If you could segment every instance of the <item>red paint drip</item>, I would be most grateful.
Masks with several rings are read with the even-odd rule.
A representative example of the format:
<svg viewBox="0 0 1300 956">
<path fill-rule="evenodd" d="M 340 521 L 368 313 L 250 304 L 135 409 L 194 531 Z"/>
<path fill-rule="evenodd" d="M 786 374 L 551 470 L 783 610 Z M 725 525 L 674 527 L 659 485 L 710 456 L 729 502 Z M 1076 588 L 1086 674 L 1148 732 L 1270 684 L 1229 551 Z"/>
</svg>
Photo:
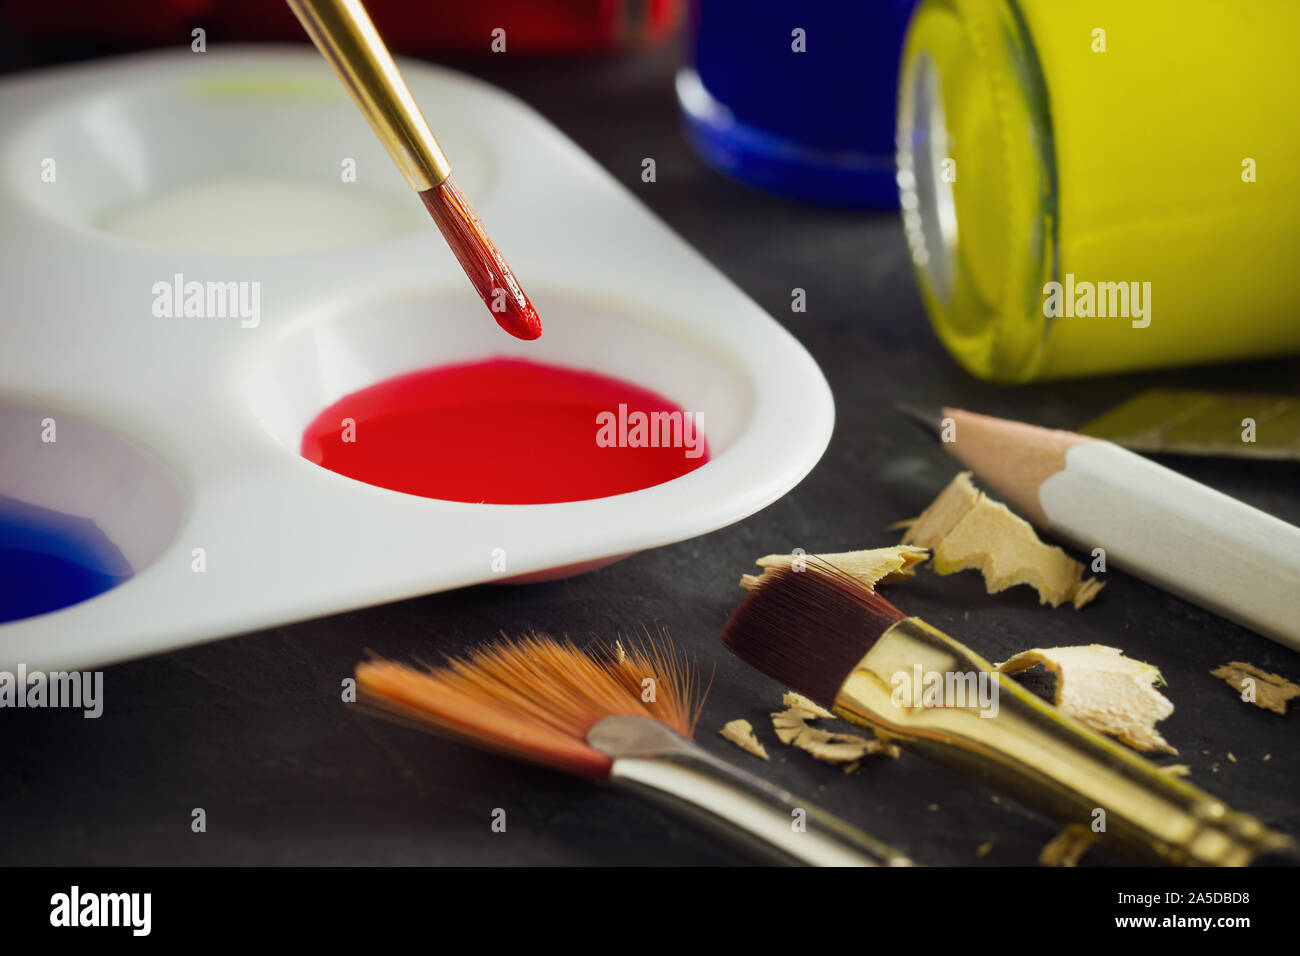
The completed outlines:
<svg viewBox="0 0 1300 956">
<path fill-rule="evenodd" d="M 540 317 L 471 205 L 451 175 L 440 184 L 418 194 L 476 290 L 502 329 L 521 339 L 532 340 L 541 337 L 542 327 Z"/>
<path fill-rule="evenodd" d="M 603 497 L 650 487 L 688 473 L 710 459 L 699 418 L 650 390 L 597 373 L 501 358 L 424 370 L 384 381 L 347 396 L 322 411 L 303 432 L 302 455 L 317 464 L 358 481 L 414 495 L 453 501 L 507 504 L 563 502 Z"/>
</svg>

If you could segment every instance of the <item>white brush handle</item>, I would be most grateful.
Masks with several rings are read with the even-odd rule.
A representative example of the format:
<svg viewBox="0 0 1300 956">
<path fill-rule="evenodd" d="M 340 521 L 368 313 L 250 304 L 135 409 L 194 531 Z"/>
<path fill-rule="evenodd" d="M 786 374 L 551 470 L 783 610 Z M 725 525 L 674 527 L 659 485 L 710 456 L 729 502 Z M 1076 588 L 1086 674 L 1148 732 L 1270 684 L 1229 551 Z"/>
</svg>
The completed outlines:
<svg viewBox="0 0 1300 956">
<path fill-rule="evenodd" d="M 753 775 L 735 768 L 697 748 L 694 753 L 676 753 L 666 756 L 622 757 L 614 762 L 609 783 L 635 792 L 741 845 L 760 850 L 773 861 L 815 866 L 895 866 L 911 864 L 907 858 L 826 812 Z"/>
<path fill-rule="evenodd" d="M 587 733 L 588 744 L 613 758 L 609 783 L 635 792 L 775 862 L 825 866 L 904 866 L 912 864 L 903 854 L 827 812 L 758 777 L 720 760 L 658 721 L 642 716 L 614 715 L 600 720 Z"/>
<path fill-rule="evenodd" d="M 1107 562 L 1300 652 L 1300 529 L 1107 441 L 1077 444 L 1066 453 L 1066 467 L 1041 483 L 1038 496 L 1050 530 L 1087 552 L 1103 547 Z"/>
</svg>

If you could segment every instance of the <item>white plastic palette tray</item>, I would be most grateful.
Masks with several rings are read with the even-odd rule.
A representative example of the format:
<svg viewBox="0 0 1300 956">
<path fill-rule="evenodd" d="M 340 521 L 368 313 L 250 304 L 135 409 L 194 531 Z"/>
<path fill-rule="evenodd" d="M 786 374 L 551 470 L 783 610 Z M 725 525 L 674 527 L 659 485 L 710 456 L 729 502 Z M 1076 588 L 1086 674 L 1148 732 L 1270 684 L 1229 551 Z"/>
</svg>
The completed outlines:
<svg viewBox="0 0 1300 956">
<path fill-rule="evenodd" d="M 132 565 L 133 578 L 81 604 L 0 626 L 0 668 L 80 669 L 327 613 L 504 578 L 557 575 L 714 530 L 761 509 L 798 483 L 823 453 L 833 426 L 833 401 L 819 368 L 791 336 L 544 119 L 512 97 L 457 73 L 409 62 L 401 67 L 468 193 L 542 314 L 546 333 L 536 342 L 517 342 L 499 330 L 327 66 L 312 49 L 261 48 L 219 54 L 163 53 L 32 74 L 0 82 L 0 495 L 94 521 Z M 354 390 L 416 368 L 505 355 L 597 371 L 639 383 L 701 415 L 713 459 L 681 478 L 633 493 L 571 503 L 508 506 L 456 503 L 415 497 L 353 481 L 299 457 L 300 433 L 321 409 Z M 209 176 L 272 175 L 372 191 L 412 208 L 410 229 L 337 248 L 272 255 L 190 251 L 108 235 L 97 225 L 107 211 Z M 260 282 L 260 320 L 155 316 L 153 286 L 179 273 L 187 280 Z M 354 158 L 358 183 L 343 184 L 340 164 Z M 42 440 L 46 419 L 57 422 L 56 441 Z"/>
</svg>

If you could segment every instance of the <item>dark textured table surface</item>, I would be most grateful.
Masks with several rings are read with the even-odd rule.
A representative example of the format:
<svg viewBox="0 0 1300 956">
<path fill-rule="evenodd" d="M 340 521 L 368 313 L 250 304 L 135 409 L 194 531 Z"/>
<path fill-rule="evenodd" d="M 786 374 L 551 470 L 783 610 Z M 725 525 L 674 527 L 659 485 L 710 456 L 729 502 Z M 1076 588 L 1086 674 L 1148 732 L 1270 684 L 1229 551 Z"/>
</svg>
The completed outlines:
<svg viewBox="0 0 1300 956">
<path fill-rule="evenodd" d="M 1300 359 L 1011 388 L 978 383 L 949 360 L 925 320 L 895 216 L 818 209 L 772 198 L 728 181 L 701 165 L 680 139 L 671 80 L 679 55 L 670 50 L 637 59 L 554 62 L 498 59 L 457 64 L 519 95 L 559 126 L 793 333 L 820 363 L 835 393 L 838 419 L 832 444 L 813 474 L 782 500 L 735 526 L 571 579 L 529 586 L 473 588 L 295 624 L 113 667 L 104 674 L 109 713 L 95 721 L 67 711 L 5 711 L 0 724 L 0 864 L 726 864 L 747 859 L 633 798 L 375 720 L 340 702 L 340 683 L 368 648 L 394 657 L 425 656 L 533 628 L 585 639 L 663 626 L 715 676 L 697 736 L 706 748 L 767 775 L 931 864 L 1031 864 L 1058 827 L 1013 801 L 919 758 L 874 759 L 852 776 L 775 742 L 767 715 L 779 706 L 782 688 L 733 659 L 719 644 L 720 627 L 741 595 L 735 581 L 757 555 L 796 548 L 837 551 L 895 543 L 886 525 L 919 512 L 958 470 L 892 409 L 893 402 L 946 403 L 1069 429 L 1151 385 L 1296 392 Z M 987 597 L 975 572 L 941 578 L 926 572 L 893 593 L 897 603 L 956 634 L 993 661 L 1030 647 L 1104 642 L 1160 667 L 1177 710 L 1161 727 L 1198 784 L 1283 831 L 1300 834 L 1300 790 L 1295 721 L 1247 706 L 1208 670 L 1237 658 L 1300 679 L 1299 655 L 1119 572 L 1108 573 L 1105 593 L 1084 612 L 1041 607 L 1028 587 Z M 1295 523 L 1300 521 L 1300 465 L 1170 459 L 1187 474 Z M 737 716 L 751 720 L 773 758 L 764 765 L 719 738 L 718 728 Z M 807 289 L 807 313 L 790 313 L 791 288 Z M 640 182 L 642 158 L 657 159 L 657 183 Z M 191 833 L 191 810 L 206 810 L 207 833 Z M 493 808 L 507 809 L 507 832 L 490 830 Z M 1095 850 L 1086 864 L 1119 862 Z"/>
</svg>

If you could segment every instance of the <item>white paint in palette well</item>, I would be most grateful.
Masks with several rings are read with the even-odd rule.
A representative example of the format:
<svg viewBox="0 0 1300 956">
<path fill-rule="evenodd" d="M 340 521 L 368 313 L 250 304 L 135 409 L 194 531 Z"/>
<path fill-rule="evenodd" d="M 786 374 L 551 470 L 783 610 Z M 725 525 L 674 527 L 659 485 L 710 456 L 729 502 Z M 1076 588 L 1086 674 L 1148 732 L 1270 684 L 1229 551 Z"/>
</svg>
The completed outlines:
<svg viewBox="0 0 1300 956">
<path fill-rule="evenodd" d="M 413 194 L 405 200 L 340 180 L 334 183 L 278 176 L 244 174 L 206 178 L 178 185 L 146 198 L 112 208 L 101 214 L 96 224 L 101 231 L 130 240 L 182 251 L 255 255 L 321 252 L 348 246 L 369 244 L 419 229 L 433 228 L 418 198 Z"/>
</svg>

